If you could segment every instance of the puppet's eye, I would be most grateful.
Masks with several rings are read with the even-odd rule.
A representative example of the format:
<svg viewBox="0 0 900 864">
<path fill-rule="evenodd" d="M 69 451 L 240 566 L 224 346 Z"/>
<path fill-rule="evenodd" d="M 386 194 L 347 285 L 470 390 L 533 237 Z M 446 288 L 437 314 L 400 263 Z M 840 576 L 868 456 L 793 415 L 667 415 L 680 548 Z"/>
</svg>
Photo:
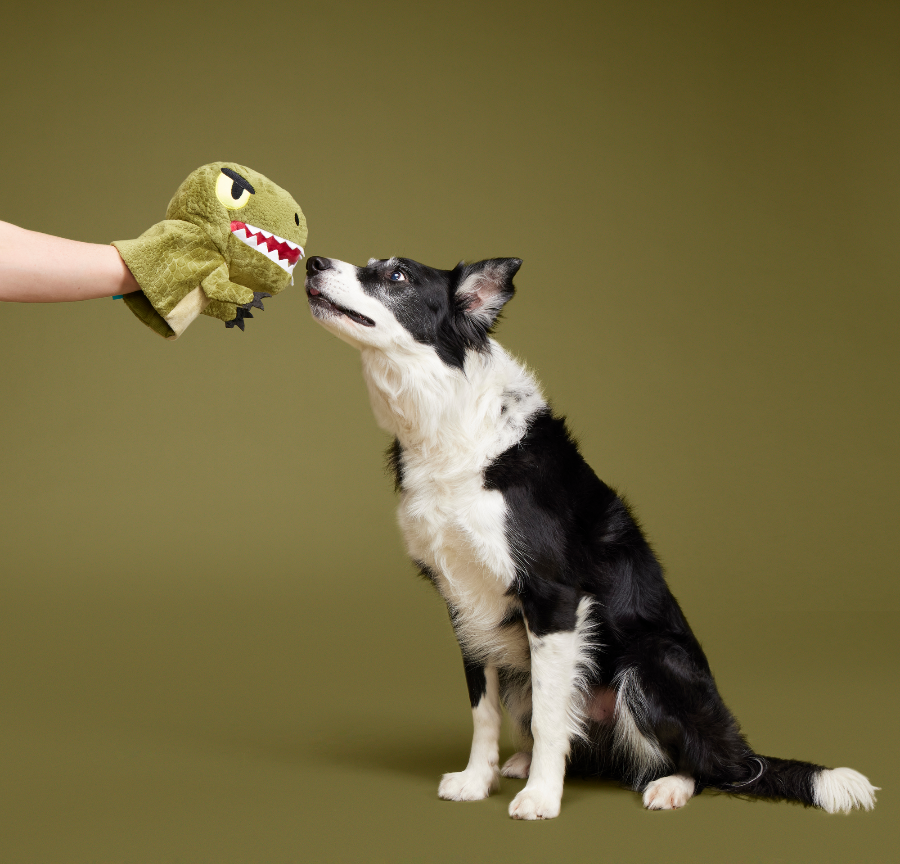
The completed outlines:
<svg viewBox="0 0 900 864">
<path fill-rule="evenodd" d="M 227 209 L 234 210 L 242 208 L 247 204 L 251 196 L 255 191 L 248 181 L 230 169 L 222 169 L 216 184 L 216 194 L 219 200 Z"/>
</svg>

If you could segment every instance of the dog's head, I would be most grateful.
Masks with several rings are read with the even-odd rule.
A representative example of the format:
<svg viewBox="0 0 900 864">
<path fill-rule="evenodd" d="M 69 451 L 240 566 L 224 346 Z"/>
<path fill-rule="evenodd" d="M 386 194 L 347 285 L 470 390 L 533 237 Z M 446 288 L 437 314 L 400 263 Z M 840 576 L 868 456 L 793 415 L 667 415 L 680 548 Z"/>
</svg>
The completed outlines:
<svg viewBox="0 0 900 864">
<path fill-rule="evenodd" d="M 321 256 L 307 259 L 306 289 L 312 314 L 329 330 L 356 347 L 372 346 L 388 353 L 414 343 L 432 347 L 443 362 L 452 367 L 463 369 L 467 350 L 485 350 L 488 338 L 502 308 L 514 294 L 513 277 L 523 262 L 515 258 L 491 259 L 472 264 L 461 263 L 452 270 L 439 270 L 402 258 L 370 260 L 364 268 Z"/>
</svg>

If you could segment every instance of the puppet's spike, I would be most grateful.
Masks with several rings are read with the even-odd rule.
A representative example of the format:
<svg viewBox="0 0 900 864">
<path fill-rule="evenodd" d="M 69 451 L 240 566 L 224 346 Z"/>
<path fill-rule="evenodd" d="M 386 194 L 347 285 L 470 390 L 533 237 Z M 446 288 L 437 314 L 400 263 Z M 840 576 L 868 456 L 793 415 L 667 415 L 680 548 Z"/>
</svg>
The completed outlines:
<svg viewBox="0 0 900 864">
<path fill-rule="evenodd" d="M 257 308 L 264 311 L 262 299 L 271 297 L 272 295 L 266 292 L 253 292 L 253 300 L 247 303 L 236 306 L 236 317 L 231 321 L 225 322 L 228 329 L 236 326 L 243 332 L 245 328 L 244 319 L 251 319 L 254 317 L 250 311 L 251 308 Z"/>
<path fill-rule="evenodd" d="M 243 332 L 245 328 L 244 319 L 245 311 L 242 307 L 237 307 L 236 312 L 236 317 L 230 321 L 226 321 L 225 324 L 226 328 L 230 329 L 236 326 Z"/>
<path fill-rule="evenodd" d="M 245 304 L 241 304 L 243 309 L 258 308 L 264 312 L 264 307 L 262 301 L 263 298 L 268 298 L 272 296 L 270 293 L 264 292 L 253 292 L 253 300 Z"/>
</svg>

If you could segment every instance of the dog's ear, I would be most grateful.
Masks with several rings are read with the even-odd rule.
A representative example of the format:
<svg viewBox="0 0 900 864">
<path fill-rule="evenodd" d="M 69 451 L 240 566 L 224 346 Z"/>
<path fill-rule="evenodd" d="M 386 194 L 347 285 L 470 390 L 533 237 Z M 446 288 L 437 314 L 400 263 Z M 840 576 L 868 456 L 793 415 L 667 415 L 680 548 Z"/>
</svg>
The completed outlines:
<svg viewBox="0 0 900 864">
<path fill-rule="evenodd" d="M 487 331 L 491 328 L 502 308 L 514 296 L 515 290 L 512 279 L 523 263 L 519 258 L 494 258 L 471 264 L 460 263 L 456 269 L 459 274 L 455 296 L 458 310 Z"/>
</svg>

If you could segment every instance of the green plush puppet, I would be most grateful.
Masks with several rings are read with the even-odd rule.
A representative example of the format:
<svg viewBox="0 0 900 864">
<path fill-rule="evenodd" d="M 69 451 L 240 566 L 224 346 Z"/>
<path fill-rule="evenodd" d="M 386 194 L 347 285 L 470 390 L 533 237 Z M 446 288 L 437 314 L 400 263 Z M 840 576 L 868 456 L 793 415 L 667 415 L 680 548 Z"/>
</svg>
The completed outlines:
<svg viewBox="0 0 900 864">
<path fill-rule="evenodd" d="M 308 232 L 304 215 L 292 196 L 259 173 L 237 163 L 215 162 L 198 168 L 181 184 L 168 206 L 165 220 L 151 227 L 138 238 L 113 243 L 142 290 L 123 296 L 126 304 L 142 322 L 167 339 L 176 339 L 200 313 L 220 319 L 229 327 L 244 329 L 244 320 L 252 317 L 251 308 L 263 309 L 262 299 L 274 295 L 293 282 L 293 269 L 303 255 Z"/>
</svg>

